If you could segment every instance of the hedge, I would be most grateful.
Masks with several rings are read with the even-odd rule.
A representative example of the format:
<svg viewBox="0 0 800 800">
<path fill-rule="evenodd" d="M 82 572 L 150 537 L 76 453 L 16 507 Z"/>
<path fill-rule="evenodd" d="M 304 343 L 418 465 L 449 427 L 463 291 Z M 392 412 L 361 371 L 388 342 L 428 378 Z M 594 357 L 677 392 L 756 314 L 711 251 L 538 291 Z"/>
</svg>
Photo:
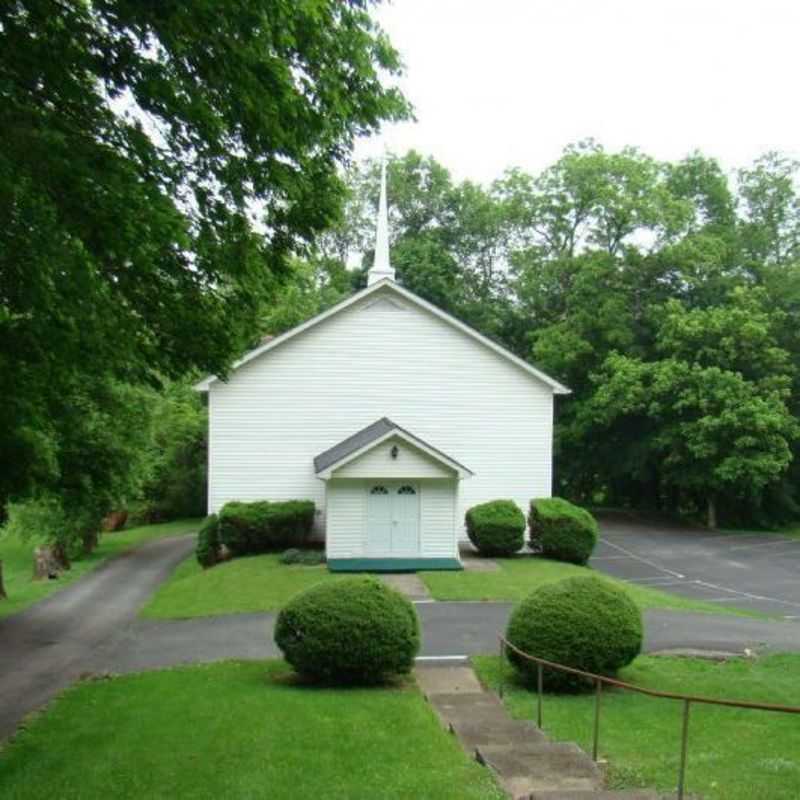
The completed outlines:
<svg viewBox="0 0 800 800">
<path fill-rule="evenodd" d="M 585 564 L 589 559 L 597 543 L 598 533 L 597 522 L 589 512 L 561 498 L 553 498 L 532 499 L 529 516 L 530 542 L 531 548 L 549 558 L 576 564 Z"/>
<path fill-rule="evenodd" d="M 382 682 L 396 675 L 410 672 L 420 645 L 419 622 L 413 606 L 404 596 L 372 577 L 358 576 L 314 586 L 292 599 L 279 613 L 275 628 L 275 641 L 287 660 L 299 674 L 313 679 L 336 684 L 373 684 Z"/>
<path fill-rule="evenodd" d="M 220 540 L 234 556 L 266 552 L 300 546 L 306 543 L 312 531 L 315 509 L 313 502 L 300 500 L 278 502 L 262 501 L 246 503 L 237 501 L 228 502 L 219 513 L 219 532 Z"/>
<path fill-rule="evenodd" d="M 212 514 L 205 519 L 198 532 L 196 550 L 196 557 L 199 564 L 205 568 L 213 567 L 219 560 L 220 541 L 219 536 L 219 521 L 216 514 Z"/>
<path fill-rule="evenodd" d="M 642 650 L 642 614 L 624 590 L 601 578 L 586 576 L 570 578 L 540 586 L 515 609 L 508 624 L 506 638 L 516 647 L 528 654 L 595 674 L 612 676 L 622 667 L 630 663 Z M 573 691 L 591 688 L 592 684 L 581 677 L 546 667 L 543 671 L 544 688 L 557 691 Z M 509 649 L 509 658 L 526 682 L 535 684 L 538 670 L 535 663 L 521 658 Z"/>
<path fill-rule="evenodd" d="M 520 550 L 524 543 L 525 519 L 524 514 L 512 500 L 501 500 L 488 501 L 472 507 L 467 511 L 465 520 L 468 537 L 482 555 L 491 556 L 510 556 Z"/>
</svg>

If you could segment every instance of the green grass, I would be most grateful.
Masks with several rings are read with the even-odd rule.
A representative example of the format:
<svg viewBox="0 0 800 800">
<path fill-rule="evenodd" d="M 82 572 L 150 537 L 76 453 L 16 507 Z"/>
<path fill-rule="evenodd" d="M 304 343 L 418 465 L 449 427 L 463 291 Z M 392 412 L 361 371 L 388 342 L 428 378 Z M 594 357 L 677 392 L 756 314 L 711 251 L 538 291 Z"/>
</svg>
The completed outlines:
<svg viewBox="0 0 800 800">
<path fill-rule="evenodd" d="M 343 576 L 331 574 L 324 565 L 312 567 L 280 564 L 278 553 L 233 559 L 207 570 L 202 569 L 193 556 L 182 563 L 167 582 L 162 585 L 141 612 L 143 616 L 153 618 L 185 618 L 251 612 L 273 611 L 279 609 L 295 594 L 321 582 L 340 580 Z"/>
<path fill-rule="evenodd" d="M 390 688 L 334 689 L 297 685 L 283 661 L 234 662 L 173 669 L 79 684 L 62 695 L 42 716 L 33 720 L 0 754 L 0 794 L 4 800 L 61 800 L 103 798 L 189 798 L 193 800 L 246 798 L 351 800 L 383 798 L 417 798 L 435 800 L 500 800 L 503 796 L 488 772 L 463 754 L 455 738 L 446 733 L 419 692 L 410 684 Z"/>
<path fill-rule="evenodd" d="M 507 559 L 494 559 L 501 569 L 494 572 L 465 571 L 456 573 L 440 572 L 419 573 L 434 599 L 457 601 L 471 600 L 516 602 L 522 599 L 540 585 L 564 578 L 580 575 L 595 575 L 622 587 L 642 609 L 657 608 L 767 618 L 766 614 L 699 601 L 636 584 L 616 580 L 589 568 L 536 557 L 518 557 Z"/>
<path fill-rule="evenodd" d="M 185 519 L 162 524 L 140 526 L 112 533 L 102 533 L 100 543 L 90 555 L 72 563 L 72 568 L 56 580 L 32 581 L 33 551 L 40 542 L 34 540 L 22 541 L 14 537 L 0 535 L 0 559 L 3 563 L 3 578 L 8 598 L 0 601 L 0 617 L 15 613 L 72 583 L 112 556 L 154 539 L 191 532 L 197 529 L 201 519 Z"/>
<path fill-rule="evenodd" d="M 690 715 L 687 790 L 708 800 L 795 800 L 800 794 L 800 716 L 794 715 L 695 705 Z M 610 689 L 603 695 L 600 735 L 600 755 L 608 759 L 610 783 L 614 788 L 653 787 L 663 791 L 675 790 L 678 771 L 681 722 L 681 703 Z M 723 663 L 679 658 L 641 657 L 619 674 L 621 679 L 648 688 L 725 698 L 800 706 L 800 654 L 770 656 L 754 661 L 738 659 Z M 591 695 L 573 696 L 545 695 L 543 707 L 543 727 L 552 738 L 577 742 L 590 753 L 595 698 Z M 506 685 L 505 702 L 514 717 L 534 719 L 535 694 L 515 684 Z M 476 669 L 485 683 L 496 688 L 500 674 L 499 657 L 476 657 Z"/>
</svg>

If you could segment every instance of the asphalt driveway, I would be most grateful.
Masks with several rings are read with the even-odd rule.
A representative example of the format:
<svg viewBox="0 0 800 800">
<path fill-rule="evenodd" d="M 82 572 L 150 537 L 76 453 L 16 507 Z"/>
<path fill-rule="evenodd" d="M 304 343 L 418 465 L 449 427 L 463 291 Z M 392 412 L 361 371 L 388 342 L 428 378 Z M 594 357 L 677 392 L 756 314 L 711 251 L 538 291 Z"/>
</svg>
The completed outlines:
<svg viewBox="0 0 800 800">
<path fill-rule="evenodd" d="M 773 534 L 733 534 L 664 523 L 641 523 L 619 516 L 609 516 L 600 521 L 600 542 L 590 563 L 595 568 L 613 576 L 673 593 L 723 606 L 727 605 L 800 620 L 800 540 Z"/>
</svg>

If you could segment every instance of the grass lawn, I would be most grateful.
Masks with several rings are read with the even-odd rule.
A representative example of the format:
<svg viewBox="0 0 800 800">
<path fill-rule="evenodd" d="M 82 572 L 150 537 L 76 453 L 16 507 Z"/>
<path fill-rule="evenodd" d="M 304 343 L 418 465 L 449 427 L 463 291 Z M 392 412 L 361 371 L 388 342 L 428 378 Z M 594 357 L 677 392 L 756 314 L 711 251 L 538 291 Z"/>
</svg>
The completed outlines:
<svg viewBox="0 0 800 800">
<path fill-rule="evenodd" d="M 278 553 L 238 558 L 204 570 L 192 555 L 180 565 L 169 579 L 160 587 L 141 612 L 142 616 L 153 618 L 182 618 L 278 610 L 295 594 L 318 583 L 339 580 L 343 576 L 331 574 L 324 565 L 311 567 L 296 565 L 288 566 L 280 563 Z"/>
<path fill-rule="evenodd" d="M 59 579 L 51 581 L 32 581 L 33 551 L 39 543 L 34 540 L 24 541 L 0 534 L 0 559 L 3 563 L 3 576 L 8 599 L 0 601 L 0 617 L 15 613 L 72 583 L 111 556 L 153 539 L 195 531 L 202 520 L 187 519 L 162 524 L 141 526 L 112 533 L 102 533 L 99 545 L 89 556 L 72 563 L 72 568 Z"/>
<path fill-rule="evenodd" d="M 800 794 L 800 717 L 795 715 L 695 705 L 690 712 L 687 790 L 709 800 L 795 800 Z M 680 702 L 656 699 L 617 690 L 604 691 L 600 736 L 600 754 L 609 760 L 611 785 L 615 788 L 653 787 L 665 791 L 674 790 L 677 782 L 681 723 Z M 646 687 L 723 698 L 800 705 L 800 655 L 774 655 L 753 661 L 738 659 L 723 663 L 686 659 L 642 656 L 619 674 L 622 680 Z M 590 753 L 595 697 L 546 695 L 543 706 L 543 725 L 553 739 L 575 741 Z M 515 684 L 506 687 L 505 702 L 514 717 L 535 719 L 535 694 Z M 474 659 L 478 673 L 486 684 L 496 687 L 500 671 L 500 658 L 488 656 Z"/>
<path fill-rule="evenodd" d="M 533 590 L 542 584 L 577 575 L 594 575 L 621 586 L 642 609 L 653 608 L 683 610 L 766 618 L 766 614 L 699 601 L 636 584 L 619 581 L 589 568 L 536 557 L 495 559 L 501 570 L 493 572 L 466 571 L 460 572 L 431 572 L 419 573 L 434 599 L 460 601 L 469 600 L 517 602 L 525 597 Z"/>
<path fill-rule="evenodd" d="M 489 773 L 462 752 L 455 738 L 444 731 L 420 693 L 410 684 L 396 688 L 330 689 L 297 685 L 283 661 L 235 662 L 188 667 L 84 683 L 70 689 L 0 752 L 0 795 L 6 800 L 121 798 L 269 798 L 273 800 L 311 798 L 352 800 L 382 798 L 427 798 L 438 800 L 499 800 L 503 797 Z"/>
</svg>

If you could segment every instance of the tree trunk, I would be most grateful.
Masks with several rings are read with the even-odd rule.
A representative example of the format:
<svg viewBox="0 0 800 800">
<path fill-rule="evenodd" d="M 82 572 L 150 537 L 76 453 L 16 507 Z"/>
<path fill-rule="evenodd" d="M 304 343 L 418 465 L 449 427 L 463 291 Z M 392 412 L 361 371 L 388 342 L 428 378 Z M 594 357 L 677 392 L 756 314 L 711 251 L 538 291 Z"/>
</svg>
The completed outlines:
<svg viewBox="0 0 800 800">
<path fill-rule="evenodd" d="M 712 530 L 717 528 L 717 515 L 715 498 L 712 496 L 707 497 L 707 525 Z"/>
<path fill-rule="evenodd" d="M 0 600 L 7 598 L 7 594 L 4 587 L 3 576 L 3 563 L 0 559 Z"/>
<path fill-rule="evenodd" d="M 56 579 L 67 569 L 69 569 L 69 563 L 62 548 L 57 545 L 37 547 L 34 551 L 34 557 L 33 580 Z"/>
</svg>

